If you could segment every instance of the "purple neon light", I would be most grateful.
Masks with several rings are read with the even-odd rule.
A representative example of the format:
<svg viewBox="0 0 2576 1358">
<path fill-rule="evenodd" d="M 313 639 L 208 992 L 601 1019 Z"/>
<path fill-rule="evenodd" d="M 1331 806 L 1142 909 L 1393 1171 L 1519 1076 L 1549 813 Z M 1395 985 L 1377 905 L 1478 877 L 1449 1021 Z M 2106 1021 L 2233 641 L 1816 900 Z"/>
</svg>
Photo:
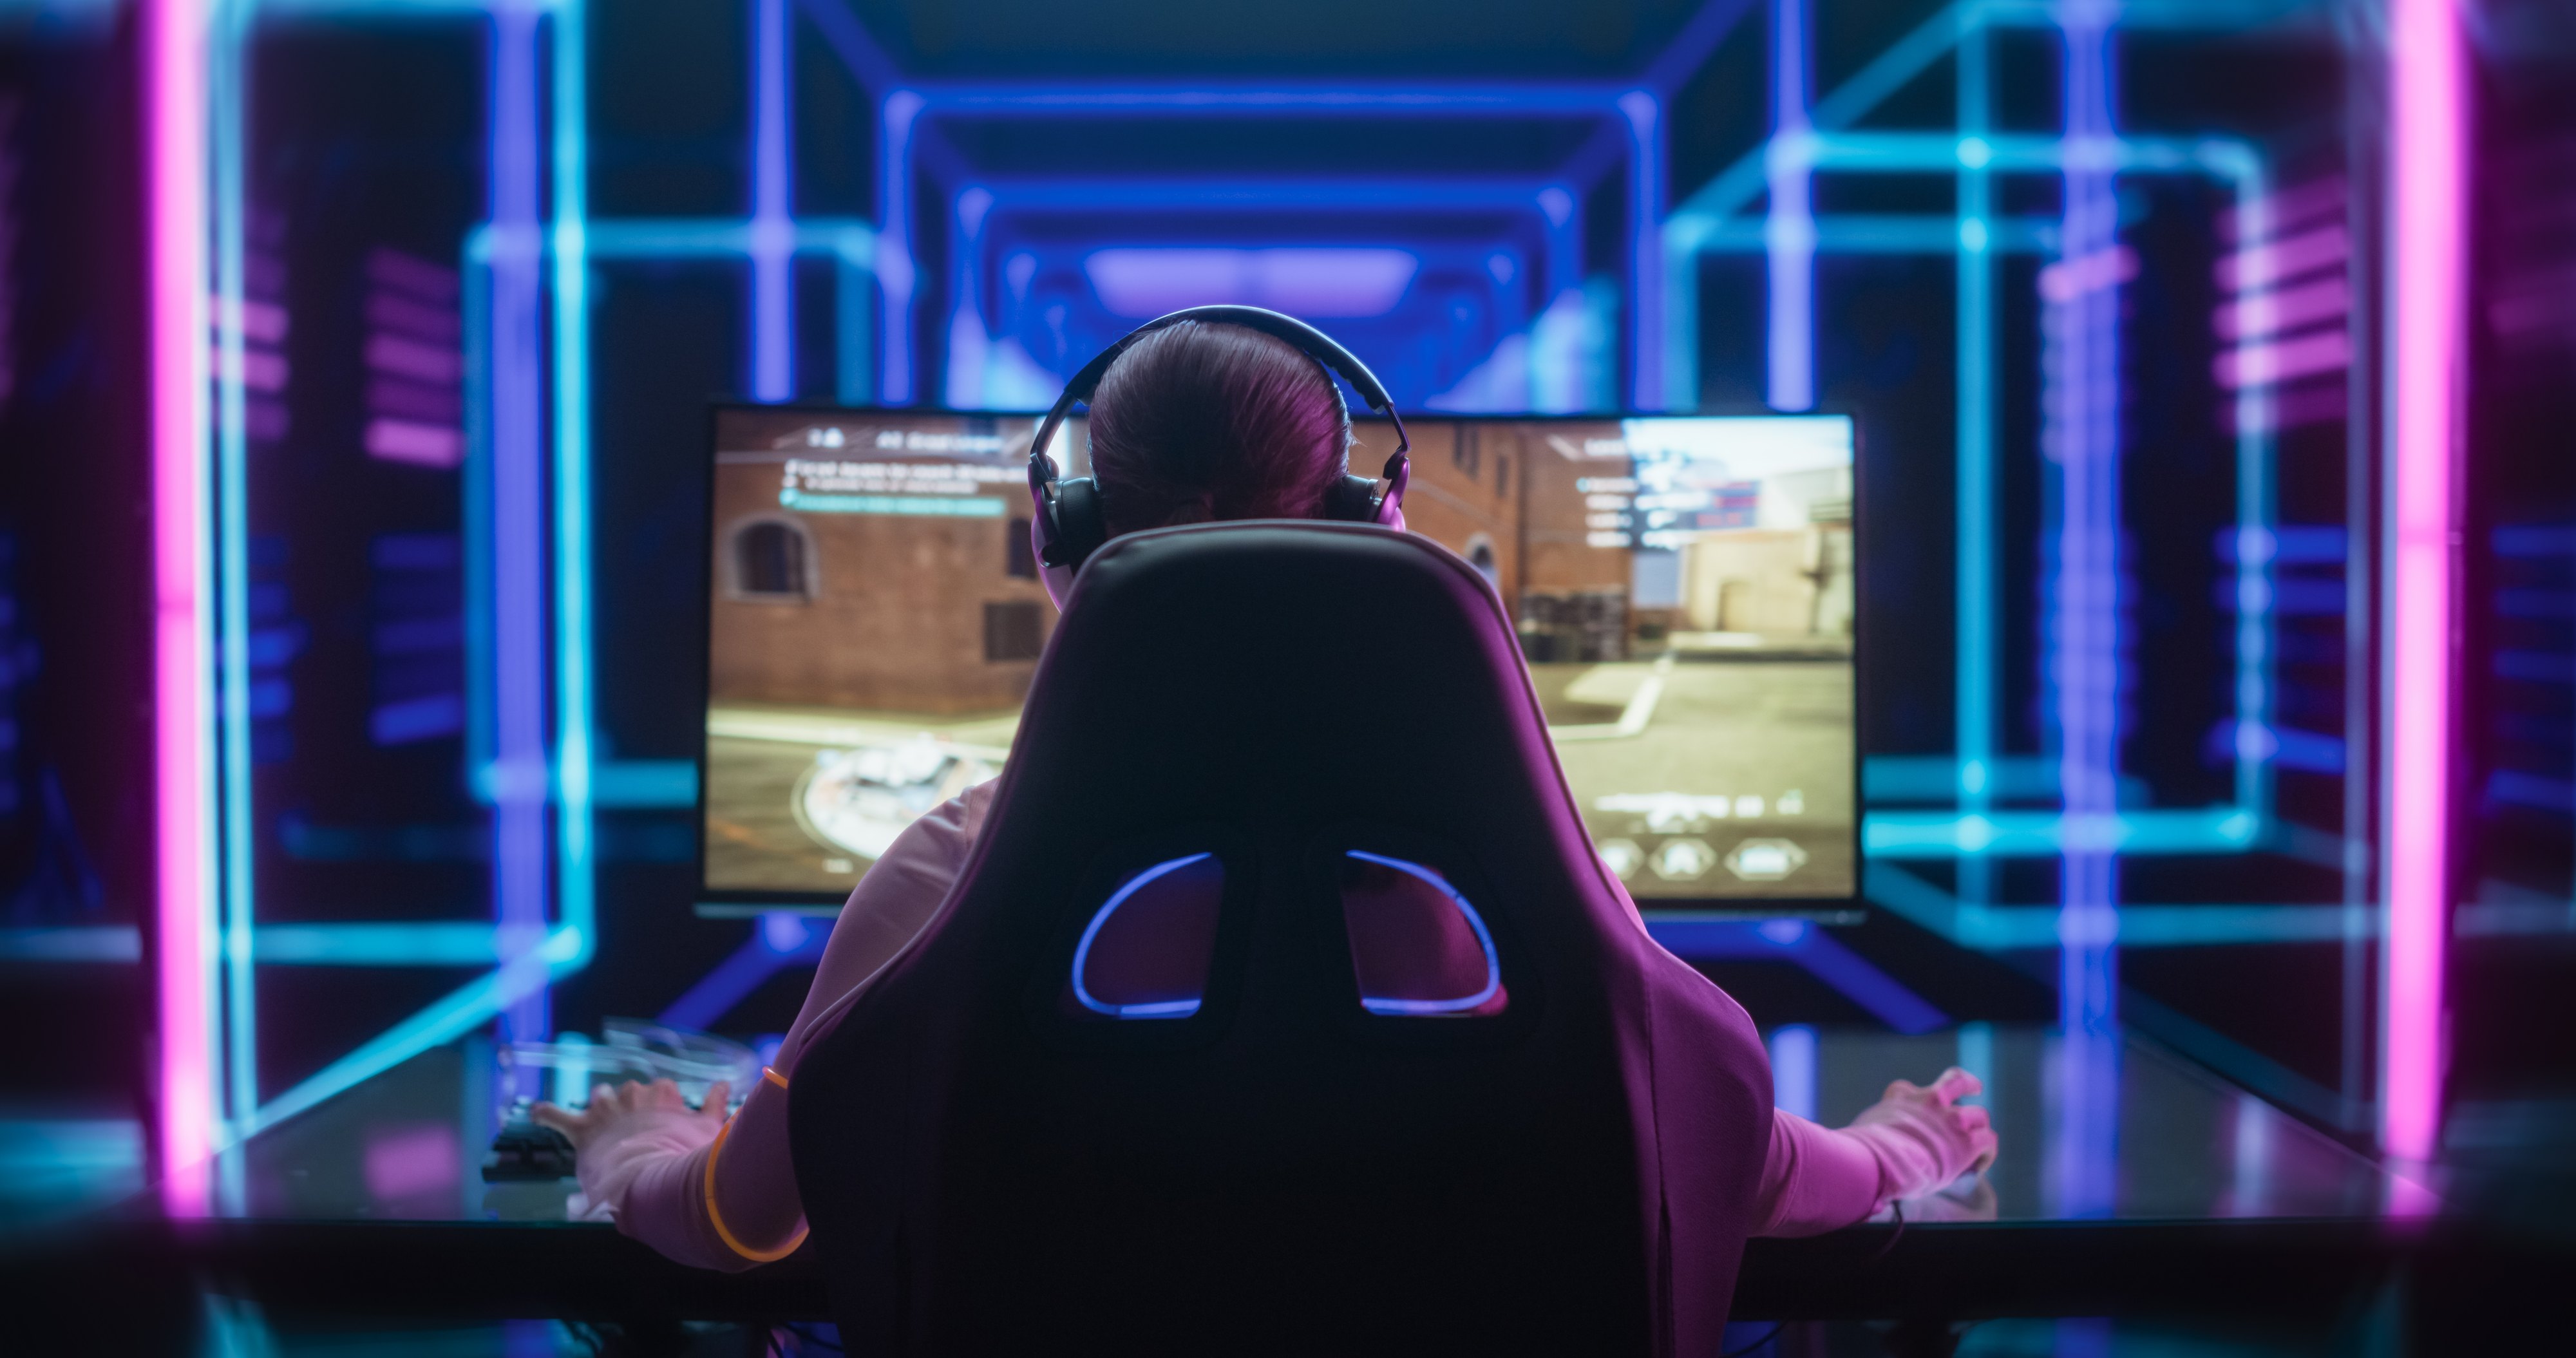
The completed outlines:
<svg viewBox="0 0 2576 1358">
<path fill-rule="evenodd" d="M 753 277 L 752 382 L 753 398 L 766 402 L 786 401 L 794 395 L 794 321 L 792 275 L 795 239 L 792 211 L 791 121 L 789 113 L 788 0 L 755 0 L 752 85 L 754 100 L 752 163 L 752 202 L 748 249 Z"/>
<path fill-rule="evenodd" d="M 1812 1121 L 1818 1116 L 1818 1032 L 1813 1026 L 1789 1025 L 1773 1030 L 1768 1043 L 1773 1086 L 1773 1102 L 1778 1109 Z"/>
<path fill-rule="evenodd" d="M 752 936 L 668 1006 L 654 1020 L 664 1026 L 702 1030 L 710 1028 L 783 969 L 820 963 L 830 930 L 817 930 L 802 916 L 784 911 L 761 914 Z"/>
<path fill-rule="evenodd" d="M 2466 176 L 2465 81 L 2458 23 L 2451 0 L 2392 0 L 2390 8 L 2392 271 L 2392 510 L 2394 537 L 2391 579 L 2388 917 L 2384 944 L 2385 1008 L 2380 1136 L 2392 1156 L 2428 1161 L 2439 1148 L 2449 848 L 2453 555 Z"/>
<path fill-rule="evenodd" d="M 2078 1217 L 2107 1215 L 2114 1202 L 2118 1118 L 2118 865 L 2108 837 L 2088 828 L 2113 824 L 2118 814 L 2120 672 L 2118 543 L 2121 523 L 2118 360 L 2119 263 L 2110 25 L 2115 11 L 2102 0 L 2069 0 L 2057 10 L 2062 39 L 2066 156 L 2060 273 L 2045 302 L 2046 366 L 2043 448 L 2059 469 L 2057 556 L 2052 584 L 2049 669 L 2058 729 L 2059 770 L 2067 832 L 2061 858 L 2059 1140 L 2051 1177 L 2060 1213 Z"/>
<path fill-rule="evenodd" d="M 158 1166 L 163 1206 L 174 1215 L 201 1215 L 209 1204 L 208 1164 L 216 1141 L 207 811 L 210 804 L 205 580 L 205 384 L 203 310 L 207 208 L 204 196 L 206 48 L 199 7 L 184 0 L 143 0 L 138 16 L 147 254 L 149 412 L 153 529 L 156 888 L 155 948 L 159 1049 L 157 1078 Z"/>
<path fill-rule="evenodd" d="M 1103 305 L 1114 314 L 1142 320 L 1193 305 L 1224 303 L 1256 305 L 1312 319 L 1380 316 L 1396 308 L 1417 272 L 1421 261 L 1409 251 L 1389 248 L 1302 248 L 1258 249 L 1162 248 L 1117 248 L 1094 251 L 1082 265 Z"/>
<path fill-rule="evenodd" d="M 545 491 L 540 193 L 538 12 L 532 4 L 503 4 L 493 9 L 490 90 L 490 402 L 494 704 L 494 757 L 487 787 L 494 805 L 493 893 L 501 957 L 534 957 L 545 938 L 550 874 L 547 813 L 550 779 L 546 738 Z M 544 1040 L 550 1029 L 549 995 L 539 986 L 510 1006 L 502 1018 L 505 1040 Z"/>
<path fill-rule="evenodd" d="M 1812 129 L 1809 112 L 1808 10 L 1805 0 L 1772 0 L 1770 16 L 1772 32 L 1773 136 L 1765 154 L 1769 200 L 1764 232 L 1769 280 L 1767 402 L 1775 411 L 1800 412 L 1815 407 L 1814 343 L 1814 260 L 1817 232 L 1812 210 Z"/>
<path fill-rule="evenodd" d="M 1759 922 L 1649 919 L 1646 928 L 1656 943 L 1678 957 L 1690 960 L 1777 956 L 1793 962 L 1867 1010 L 1896 1031 L 1913 1035 L 1945 1028 L 1951 1022 L 1944 1013 L 1821 928 L 1795 918 Z"/>
<path fill-rule="evenodd" d="M 2319 323 L 2343 321 L 2350 311 L 2351 297 L 2348 281 L 2340 275 L 2283 290 L 2252 293 L 2218 307 L 2213 313 L 2213 331 L 2217 338 L 2234 341 L 2260 338 Z"/>
<path fill-rule="evenodd" d="M 2219 353 L 2213 360 L 2213 375 L 2218 385 L 2227 390 L 2266 385 L 2348 368 L 2352 357 L 2349 335 L 2340 327 L 2273 341 L 2259 342 Z"/>
<path fill-rule="evenodd" d="M 2239 291 L 2294 279 L 2343 264 L 2351 253 L 2346 228 L 2337 224 L 2284 239 L 2256 244 L 2221 258 L 2214 267 L 2214 276 L 2221 289 Z"/>
<path fill-rule="evenodd" d="M 1665 306 L 1661 233 L 1665 195 L 1664 136 L 1659 99 L 1647 90 L 1629 90 L 1615 101 L 1630 130 L 1629 167 L 1629 243 L 1630 381 L 1632 407 L 1639 410 L 1662 410 L 1666 404 L 1662 363 Z"/>
<path fill-rule="evenodd" d="M 913 311 L 916 273 L 911 247 L 912 135 L 925 101 L 917 91 L 899 88 L 884 97 L 880 121 L 879 174 L 879 223 L 876 239 L 875 272 L 883 300 L 880 325 L 881 375 L 880 401 L 893 405 L 909 405 L 915 398 Z"/>
</svg>

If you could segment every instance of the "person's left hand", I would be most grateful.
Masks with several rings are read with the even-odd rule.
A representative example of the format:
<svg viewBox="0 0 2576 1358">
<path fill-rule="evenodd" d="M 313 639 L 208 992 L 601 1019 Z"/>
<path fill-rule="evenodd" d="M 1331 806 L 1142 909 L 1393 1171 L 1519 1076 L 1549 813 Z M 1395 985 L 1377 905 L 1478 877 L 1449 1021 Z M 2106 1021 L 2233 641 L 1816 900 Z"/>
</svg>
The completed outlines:
<svg viewBox="0 0 2576 1358">
<path fill-rule="evenodd" d="M 690 1142 L 691 1148 L 711 1142 L 726 1121 L 730 1095 L 729 1082 L 712 1083 L 699 1109 L 690 1107 L 672 1080 L 666 1078 L 649 1083 L 627 1082 L 594 1086 L 587 1107 L 578 1111 L 541 1101 L 530 1110 L 533 1120 L 561 1133 L 572 1143 L 577 1159 L 597 1145 L 610 1143 L 645 1129 L 675 1132 Z"/>
</svg>

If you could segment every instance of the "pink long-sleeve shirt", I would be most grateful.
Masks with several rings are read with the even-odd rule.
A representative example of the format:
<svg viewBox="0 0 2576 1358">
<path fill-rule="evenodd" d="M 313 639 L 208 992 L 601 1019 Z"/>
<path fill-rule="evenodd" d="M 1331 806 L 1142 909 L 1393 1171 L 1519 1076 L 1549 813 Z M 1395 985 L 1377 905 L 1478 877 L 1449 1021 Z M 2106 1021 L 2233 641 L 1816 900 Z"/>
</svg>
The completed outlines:
<svg viewBox="0 0 2576 1358">
<path fill-rule="evenodd" d="M 594 1209 L 612 1216 L 621 1229 L 678 1262 L 737 1271 L 793 1248 L 805 1229 L 790 1157 L 786 1090 L 764 1079 L 753 1087 L 718 1145 L 707 1141 L 702 1118 L 646 1112 L 604 1130 L 578 1160 L 580 1187 Z M 873 980 L 920 932 L 943 902 L 975 844 L 997 785 L 989 781 L 940 806 L 908 827 L 859 882 L 837 920 L 807 997 L 772 1069 L 790 1081 L 803 1051 L 828 1033 Z M 1960 1171 L 1935 1136 L 1909 1126 L 1902 1117 L 1835 1131 L 1786 1112 L 1773 1113 L 1754 1235 L 1793 1236 L 1820 1233 L 1863 1220 L 1891 1201 L 1940 1188 Z"/>
</svg>

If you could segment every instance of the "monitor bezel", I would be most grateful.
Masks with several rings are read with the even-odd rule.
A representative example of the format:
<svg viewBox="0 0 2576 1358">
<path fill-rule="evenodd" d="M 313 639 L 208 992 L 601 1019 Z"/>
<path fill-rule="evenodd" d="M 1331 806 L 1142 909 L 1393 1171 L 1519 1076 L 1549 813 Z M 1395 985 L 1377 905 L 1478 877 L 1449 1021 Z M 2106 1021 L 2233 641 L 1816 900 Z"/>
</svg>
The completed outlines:
<svg viewBox="0 0 2576 1358">
<path fill-rule="evenodd" d="M 952 410 L 921 406 L 722 400 L 709 403 L 705 417 L 700 591 L 696 611 L 700 686 L 692 825 L 698 915 L 714 917 L 745 917 L 765 913 L 836 914 L 851 893 L 714 887 L 707 880 L 706 828 L 709 778 L 707 711 L 712 702 L 712 625 L 717 575 L 715 484 L 721 422 L 730 413 L 1013 419 L 1043 418 L 1042 410 Z M 1864 794 L 1861 728 L 1867 706 L 1869 669 L 1864 609 L 1855 606 L 1852 625 L 1851 858 L 1853 869 L 1849 892 L 1837 895 L 1660 897 L 1632 898 L 1643 917 L 1663 921 L 1805 918 L 1847 923 L 1865 905 Z M 1852 432 L 1852 525 L 1856 600 L 1865 558 L 1863 436 L 1858 419 L 1838 409 L 1788 413 L 1764 410 L 1635 411 L 1564 414 L 1419 412 L 1408 423 L 1484 421 L 1585 424 L 1632 419 L 1693 418 L 1845 418 Z M 1381 418 L 1362 412 L 1355 419 Z"/>
</svg>

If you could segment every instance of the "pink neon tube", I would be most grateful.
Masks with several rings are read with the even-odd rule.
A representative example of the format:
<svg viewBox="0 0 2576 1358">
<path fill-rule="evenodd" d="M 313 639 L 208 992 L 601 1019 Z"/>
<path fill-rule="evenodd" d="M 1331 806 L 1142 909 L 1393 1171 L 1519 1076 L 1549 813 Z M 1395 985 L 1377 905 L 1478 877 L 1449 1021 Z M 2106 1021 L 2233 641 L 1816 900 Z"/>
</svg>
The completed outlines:
<svg viewBox="0 0 2576 1358">
<path fill-rule="evenodd" d="M 213 1148 L 203 823 L 204 657 L 200 649 L 200 533 L 204 518 L 200 456 L 204 398 L 203 245 L 204 46 L 198 5 L 190 0 L 144 0 L 139 12 L 148 276 L 148 363 L 153 530 L 157 864 L 156 950 L 160 1061 L 158 1076 L 159 1164 L 164 1206 L 175 1215 L 201 1214 L 207 1204 L 207 1161 Z"/>
<path fill-rule="evenodd" d="M 2382 1089 L 2382 1142 L 2391 1156 L 2426 1162 L 2438 1148 L 2441 1097 L 2449 816 L 2455 443 L 2466 180 L 2462 57 L 2452 0 L 2391 0 L 2389 50 L 2392 75 L 2392 241 L 2393 521 L 2388 919 L 2385 941 L 2386 1007 Z"/>
</svg>

